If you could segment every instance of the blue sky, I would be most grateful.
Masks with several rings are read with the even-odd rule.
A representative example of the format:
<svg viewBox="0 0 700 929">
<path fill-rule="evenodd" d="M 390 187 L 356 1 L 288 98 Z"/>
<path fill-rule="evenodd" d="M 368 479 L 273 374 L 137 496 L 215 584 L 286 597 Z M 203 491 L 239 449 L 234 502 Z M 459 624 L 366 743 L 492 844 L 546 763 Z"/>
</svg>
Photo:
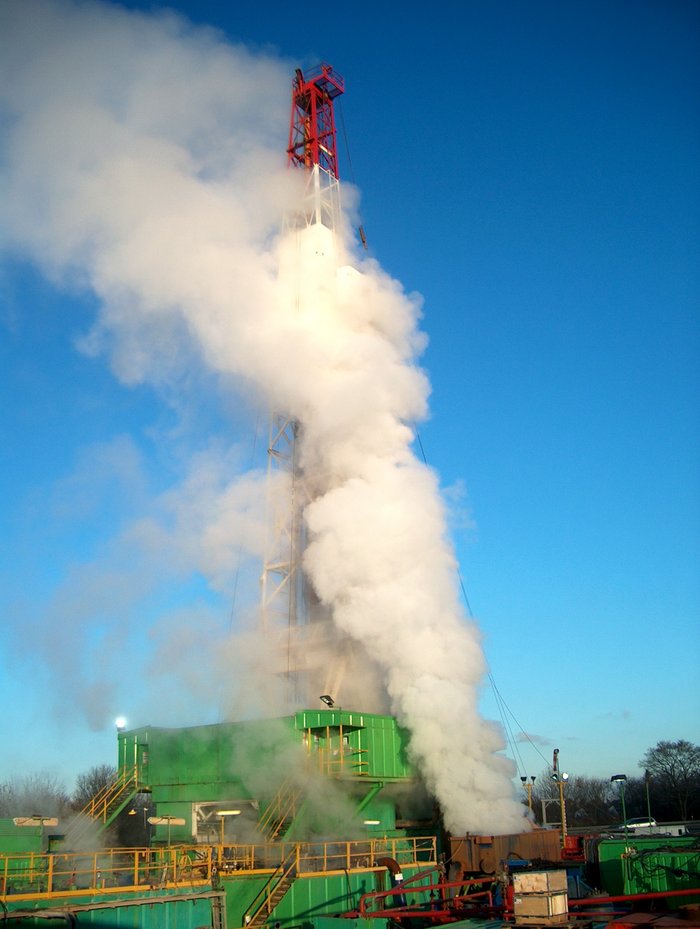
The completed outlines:
<svg viewBox="0 0 700 929">
<path fill-rule="evenodd" d="M 700 9 L 693 2 L 496 2 L 448 3 L 434 12 L 397 14 L 398 4 L 363 2 L 311 12 L 293 4 L 172 3 L 171 8 L 278 62 L 290 72 L 328 60 L 346 79 L 339 143 L 341 174 L 360 190 L 360 212 L 371 252 L 389 273 L 423 297 L 423 328 L 430 341 L 421 360 L 432 382 L 431 417 L 418 427 L 427 462 L 437 470 L 452 508 L 452 535 L 471 609 L 478 620 L 492 676 L 510 711 L 509 724 L 532 738 L 517 745 L 522 774 L 539 774 L 556 745 L 564 768 L 577 775 L 635 774 L 643 751 L 661 739 L 700 740 L 697 670 L 700 653 L 700 352 L 698 296 Z M 90 619 L 72 632 L 55 618 L 76 607 L 67 594 L 71 575 L 101 587 L 100 565 L 120 571 L 114 538 L 183 476 L 183 461 L 210 442 L 234 435 L 239 465 L 252 453 L 256 413 L 193 370 L 179 398 L 168 384 L 119 382 L 104 354 L 88 355 L 78 346 L 95 319 L 96 301 L 75 278 L 49 282 L 31 259 L 9 248 L 1 267 L 2 432 L 2 699 L 5 741 L 17 749 L 0 762 L 0 778 L 51 767 L 66 779 L 114 756 L 114 728 L 99 721 L 123 712 L 137 725 L 166 721 L 157 683 L 144 696 L 128 675 L 165 616 L 190 606 L 200 630 L 233 610 L 230 601 L 194 575 L 137 587 L 90 608 Z M 57 696 L 73 672 L 52 672 L 52 649 L 74 649 L 85 662 L 107 652 L 124 673 L 92 722 Z M 204 701 L 180 716 L 186 723 L 215 719 L 217 707 Z M 115 634 L 112 619 L 120 612 L 141 616 L 123 639 Z M 488 717 L 499 710 L 487 685 L 481 702 Z M 281 158 L 286 141 L 286 115 L 280 129 Z M 127 3 L 129 9 L 151 11 L 152 5 Z"/>
</svg>

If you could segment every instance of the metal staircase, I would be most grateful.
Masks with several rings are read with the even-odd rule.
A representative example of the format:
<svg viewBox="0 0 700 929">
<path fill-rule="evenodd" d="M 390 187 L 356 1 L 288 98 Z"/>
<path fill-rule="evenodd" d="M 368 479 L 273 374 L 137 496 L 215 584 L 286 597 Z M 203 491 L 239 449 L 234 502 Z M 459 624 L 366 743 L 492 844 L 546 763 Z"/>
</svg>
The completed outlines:
<svg viewBox="0 0 700 929">
<path fill-rule="evenodd" d="M 268 921 L 276 907 L 284 897 L 296 878 L 297 864 L 297 850 L 295 846 L 273 873 L 268 881 L 245 912 L 243 922 L 245 929 L 258 929 Z"/>
<path fill-rule="evenodd" d="M 265 809 L 258 821 L 258 829 L 268 841 L 279 841 L 286 835 L 300 809 L 300 802 L 303 792 L 302 788 L 287 779 L 282 784 L 278 792 Z"/>
<path fill-rule="evenodd" d="M 112 782 L 101 789 L 84 807 L 66 830 L 64 842 L 66 847 L 75 847 L 92 832 L 93 834 L 101 832 L 109 826 L 134 797 L 138 790 L 137 771 L 136 766 L 120 769 Z"/>
</svg>

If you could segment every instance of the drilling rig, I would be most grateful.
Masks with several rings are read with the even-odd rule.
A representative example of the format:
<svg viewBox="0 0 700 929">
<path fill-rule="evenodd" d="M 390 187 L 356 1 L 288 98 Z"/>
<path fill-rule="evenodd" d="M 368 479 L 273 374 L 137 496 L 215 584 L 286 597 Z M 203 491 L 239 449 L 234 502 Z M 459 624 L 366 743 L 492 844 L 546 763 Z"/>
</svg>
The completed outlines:
<svg viewBox="0 0 700 929">
<path fill-rule="evenodd" d="M 268 451 L 269 535 L 261 582 L 261 623 L 276 674 L 284 676 L 288 683 L 288 696 L 293 706 L 315 705 L 320 695 L 341 694 L 342 680 L 354 648 L 348 639 L 337 632 L 328 610 L 319 602 L 304 574 L 302 564 L 306 538 L 304 509 L 314 495 L 301 458 L 304 423 L 285 411 L 272 411 Z M 280 276 L 292 285 L 295 313 L 323 313 L 323 282 L 333 282 L 337 273 L 337 235 L 342 223 L 334 109 L 334 102 L 344 91 L 343 78 L 327 63 L 305 72 L 297 69 L 292 87 L 291 116 L 287 155 L 290 169 L 304 172 L 303 194 L 298 208 L 285 217 Z"/>
</svg>

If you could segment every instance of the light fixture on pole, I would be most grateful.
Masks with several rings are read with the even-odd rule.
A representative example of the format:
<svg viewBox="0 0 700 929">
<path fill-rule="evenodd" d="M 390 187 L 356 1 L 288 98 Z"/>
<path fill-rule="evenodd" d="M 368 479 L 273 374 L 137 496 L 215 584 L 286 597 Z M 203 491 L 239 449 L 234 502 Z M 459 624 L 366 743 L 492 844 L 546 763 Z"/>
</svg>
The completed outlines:
<svg viewBox="0 0 700 929">
<path fill-rule="evenodd" d="M 115 724 L 118 733 L 125 731 L 127 722 L 126 717 L 120 716 L 115 720 Z"/>
<path fill-rule="evenodd" d="M 528 806 L 531 812 L 533 811 L 532 794 L 533 788 L 536 777 L 531 775 L 529 784 L 528 781 L 527 776 L 521 776 L 520 779 L 527 794 Z"/>
<path fill-rule="evenodd" d="M 219 810 L 216 814 L 220 819 L 220 840 L 222 845 L 224 844 L 225 830 L 225 818 L 231 816 L 236 816 L 241 814 L 241 809 L 232 809 L 230 810 Z"/>
<path fill-rule="evenodd" d="M 168 825 L 168 847 L 171 843 L 171 825 L 185 825 L 186 819 L 170 815 L 165 815 L 163 816 L 156 816 L 148 817 L 147 822 L 152 825 Z"/>
<path fill-rule="evenodd" d="M 622 810 L 623 824 L 625 839 L 627 838 L 628 830 L 625 801 L 625 788 L 627 777 L 625 774 L 619 774 L 611 776 L 610 781 L 612 783 L 618 783 L 620 787 L 621 804 Z"/>
<path fill-rule="evenodd" d="M 144 830 L 147 829 L 147 807 L 143 806 L 141 811 L 142 813 L 143 826 Z M 137 807 L 133 807 L 129 810 L 127 815 L 131 816 L 135 816 L 139 813 Z"/>
<path fill-rule="evenodd" d="M 335 702 L 333 698 L 328 694 L 320 695 L 320 700 L 330 708 L 335 707 Z"/>
<path fill-rule="evenodd" d="M 32 827 L 57 826 L 59 821 L 56 817 L 46 817 L 38 815 L 33 815 L 29 817 L 19 817 L 13 818 L 14 825 L 18 827 Z"/>
</svg>

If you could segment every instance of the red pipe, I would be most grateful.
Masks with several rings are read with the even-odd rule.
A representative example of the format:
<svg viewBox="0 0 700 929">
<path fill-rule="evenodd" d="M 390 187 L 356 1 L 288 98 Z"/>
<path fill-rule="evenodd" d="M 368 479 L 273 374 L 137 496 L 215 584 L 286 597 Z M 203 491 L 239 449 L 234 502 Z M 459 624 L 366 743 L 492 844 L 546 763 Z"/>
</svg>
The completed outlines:
<svg viewBox="0 0 700 929">
<path fill-rule="evenodd" d="M 414 875 L 389 890 L 370 892 L 362 895 L 359 904 L 359 911 L 361 915 L 366 915 L 366 901 L 373 899 L 381 899 L 386 897 L 399 895 L 408 892 L 413 893 L 462 887 L 478 884 L 493 883 L 493 879 L 473 879 L 414 886 L 409 883 L 421 875 Z M 460 899 L 469 899 L 465 895 Z M 488 893 L 485 891 L 478 894 Z M 476 896 L 476 894 L 468 896 Z"/>
</svg>

